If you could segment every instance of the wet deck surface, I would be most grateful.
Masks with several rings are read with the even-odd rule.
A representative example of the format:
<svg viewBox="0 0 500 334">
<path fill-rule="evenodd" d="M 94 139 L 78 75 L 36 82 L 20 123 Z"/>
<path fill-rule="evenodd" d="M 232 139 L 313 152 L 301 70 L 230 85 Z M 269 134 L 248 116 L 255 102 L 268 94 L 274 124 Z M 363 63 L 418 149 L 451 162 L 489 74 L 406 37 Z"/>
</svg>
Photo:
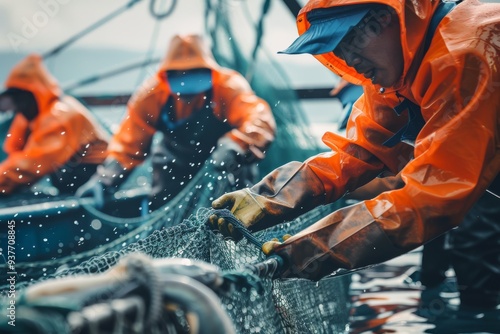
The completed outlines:
<svg viewBox="0 0 500 334">
<path fill-rule="evenodd" d="M 353 304 L 351 311 L 350 334 L 373 333 L 434 333 L 438 334 L 457 333 L 500 333 L 500 309 L 484 311 L 480 310 L 466 311 L 459 309 L 459 298 L 453 274 L 439 288 L 432 291 L 427 290 L 422 294 L 423 289 L 418 281 L 418 276 L 420 260 L 420 252 L 416 251 L 385 263 L 353 274 L 351 286 L 351 292 Z"/>
</svg>

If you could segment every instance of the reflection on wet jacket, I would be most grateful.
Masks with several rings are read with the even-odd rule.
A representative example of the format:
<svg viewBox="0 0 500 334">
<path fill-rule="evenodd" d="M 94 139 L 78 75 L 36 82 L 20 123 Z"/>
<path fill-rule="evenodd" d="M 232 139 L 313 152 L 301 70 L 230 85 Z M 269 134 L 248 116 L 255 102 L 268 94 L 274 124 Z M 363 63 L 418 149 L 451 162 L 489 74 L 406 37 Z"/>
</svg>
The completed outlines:
<svg viewBox="0 0 500 334">
<path fill-rule="evenodd" d="M 323 141 L 332 151 L 314 156 L 298 167 L 293 163 L 274 172 L 271 179 L 266 179 L 251 190 L 256 193 L 272 191 L 273 201 L 282 200 L 280 194 L 293 197 L 291 201 L 300 205 L 314 201 L 318 204 L 333 202 L 349 191 L 356 189 L 384 171 L 399 172 L 404 183 L 402 188 L 385 192 L 374 198 L 336 212 L 288 240 L 277 248 L 278 253 L 289 259 L 293 266 L 286 275 L 320 278 L 339 268 L 353 269 L 387 260 L 410 250 L 456 226 L 465 214 L 490 185 L 500 171 L 500 37 L 500 6 L 496 4 L 483 4 L 473 0 L 465 0 L 444 17 L 437 28 L 427 52 L 423 54 L 425 36 L 432 16 L 439 2 L 409 0 L 403 1 L 381 0 L 377 2 L 394 7 L 402 23 L 401 34 L 404 63 L 403 77 L 394 87 L 382 91 L 332 53 L 315 56 L 325 66 L 352 83 L 364 85 L 364 95 L 356 102 L 347 126 L 346 138 L 328 132 L 323 137 Z M 383 144 L 406 123 L 408 118 L 406 111 L 399 116 L 393 110 L 404 98 L 419 106 L 425 123 L 415 140 L 414 147 L 402 142 L 391 148 Z M 311 0 L 296 18 L 300 35 L 308 29 L 307 13 L 316 8 L 371 2 L 359 0 Z M 286 182 L 274 185 L 272 180 L 300 179 L 302 174 L 308 176 L 304 189 L 319 189 L 317 195 L 304 195 L 295 188 L 293 194 L 286 192 Z M 310 177 L 311 170 L 316 177 Z"/>
<path fill-rule="evenodd" d="M 31 54 L 14 67 L 5 83 L 5 88 L 16 88 L 30 91 L 35 97 L 38 108 L 38 114 L 32 121 L 28 121 L 22 114 L 17 113 L 13 120 L 4 144 L 4 151 L 9 155 L 0 165 L 0 193 L 9 194 L 21 185 L 31 185 L 42 177 L 55 171 L 65 164 L 67 168 L 81 164 L 100 164 L 105 158 L 108 141 L 106 132 L 100 127 L 88 110 L 75 99 L 68 96 L 63 96 L 57 83 L 44 67 L 41 56 Z"/>
<path fill-rule="evenodd" d="M 262 99 L 256 96 L 245 79 L 235 71 L 220 67 L 214 60 L 212 55 L 199 36 L 195 35 L 173 37 L 166 56 L 157 73 L 143 84 L 132 97 L 128 104 L 128 112 L 110 144 L 110 155 L 129 171 L 144 161 L 150 154 L 153 135 L 159 130 L 163 136 L 158 146 L 153 146 L 153 192 L 157 193 L 163 190 L 177 173 L 172 170 L 193 176 L 217 146 L 222 138 L 229 139 L 244 151 L 246 157 L 252 161 L 257 161 L 264 158 L 266 150 L 274 138 L 275 122 L 269 105 Z M 185 70 L 207 68 L 211 70 L 212 80 L 212 89 L 196 95 L 194 99 L 187 101 L 172 93 L 168 83 L 166 70 Z"/>
</svg>

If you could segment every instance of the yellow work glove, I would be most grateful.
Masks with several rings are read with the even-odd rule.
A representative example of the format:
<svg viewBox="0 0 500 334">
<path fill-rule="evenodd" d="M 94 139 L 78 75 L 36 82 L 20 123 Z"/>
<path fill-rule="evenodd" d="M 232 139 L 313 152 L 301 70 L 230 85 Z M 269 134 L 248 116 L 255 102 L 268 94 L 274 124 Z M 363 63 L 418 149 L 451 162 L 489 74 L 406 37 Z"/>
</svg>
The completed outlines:
<svg viewBox="0 0 500 334">
<path fill-rule="evenodd" d="M 274 253 L 274 251 L 277 246 L 282 244 L 282 242 L 280 242 L 278 238 L 273 238 L 273 239 L 263 244 L 262 249 L 263 253 L 268 256 Z M 284 242 L 292 236 L 290 234 L 285 234 L 282 238 Z"/>
<path fill-rule="evenodd" d="M 234 216 L 240 221 L 242 222 L 245 227 L 249 228 L 260 220 L 266 215 L 263 206 L 258 201 L 256 197 L 252 194 L 248 188 L 225 194 L 212 202 L 212 207 L 215 209 L 229 209 Z M 214 214 L 209 217 L 209 221 L 213 228 L 219 230 L 224 236 L 232 238 L 237 241 L 243 238 L 241 234 L 232 224 L 228 223 L 225 219 Z"/>
</svg>

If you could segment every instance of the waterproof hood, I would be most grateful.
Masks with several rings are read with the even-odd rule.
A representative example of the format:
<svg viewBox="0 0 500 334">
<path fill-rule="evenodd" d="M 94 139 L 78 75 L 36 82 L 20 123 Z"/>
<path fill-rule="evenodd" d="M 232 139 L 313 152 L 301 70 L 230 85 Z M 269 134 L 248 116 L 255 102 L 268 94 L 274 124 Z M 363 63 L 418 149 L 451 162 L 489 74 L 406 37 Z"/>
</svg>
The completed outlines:
<svg viewBox="0 0 500 334">
<path fill-rule="evenodd" d="M 5 82 L 5 88 L 16 88 L 30 91 L 34 96 L 38 105 L 38 109 L 40 113 L 50 110 L 49 105 L 58 99 L 63 94 L 56 80 L 48 71 L 44 66 L 42 56 L 35 54 L 30 54 L 16 65 L 13 68 Z"/>
<path fill-rule="evenodd" d="M 297 17 L 297 24 L 299 35 L 301 35 L 309 29 L 311 25 L 308 19 L 308 13 L 316 9 L 325 8 L 329 8 L 338 6 L 380 4 L 388 5 L 393 8 L 399 18 L 400 26 L 402 50 L 404 59 L 404 65 L 403 74 L 398 83 L 403 81 L 411 65 L 422 46 L 425 38 L 426 32 L 431 20 L 432 16 L 440 1 L 397 0 L 381 0 L 377 1 L 365 0 L 310 0 L 301 10 Z M 333 72 L 354 84 L 371 84 L 371 81 L 360 74 L 350 67 L 342 60 L 335 56 L 333 52 L 330 52 L 313 56 Z M 408 26 L 413 27 L 407 31 Z"/>
<path fill-rule="evenodd" d="M 219 69 L 219 66 L 216 62 L 211 51 L 205 43 L 200 35 L 175 35 L 171 40 L 165 57 L 160 66 L 160 72 L 164 72 L 170 70 L 186 70 L 200 68 Z"/>
</svg>

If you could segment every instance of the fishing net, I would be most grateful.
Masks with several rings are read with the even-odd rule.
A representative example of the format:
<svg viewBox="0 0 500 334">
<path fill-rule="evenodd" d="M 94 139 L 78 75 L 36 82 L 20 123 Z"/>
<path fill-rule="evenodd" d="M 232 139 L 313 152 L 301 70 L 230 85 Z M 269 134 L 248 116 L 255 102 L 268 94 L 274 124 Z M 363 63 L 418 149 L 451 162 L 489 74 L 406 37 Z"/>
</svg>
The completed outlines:
<svg viewBox="0 0 500 334">
<path fill-rule="evenodd" d="M 15 221 L 16 253 L 15 265 L 18 277 L 17 283 L 33 281 L 67 267 L 76 265 L 92 257 L 121 249 L 148 236 L 155 231 L 177 225 L 190 216 L 197 208 L 210 207 L 212 201 L 226 192 L 235 190 L 226 173 L 215 170 L 211 164 L 207 164 L 196 174 L 188 185 L 173 199 L 156 211 L 146 215 L 128 218 L 118 217 L 101 211 L 89 204 L 85 204 L 85 199 L 66 200 L 42 216 L 33 216 L 29 213 L 25 218 L 15 214 L 8 220 Z M 125 198 L 122 203 L 118 200 L 116 207 L 123 211 L 137 208 L 141 203 L 142 196 L 137 196 L 139 200 Z M 0 278 L 4 283 L 9 262 L 4 261 Z M 5 229 L 5 237 L 2 243 L 5 261 L 7 258 L 7 229 Z M 46 207 L 56 204 L 49 202 Z M 71 205 L 80 202 L 79 206 Z M 142 169 L 138 174 L 145 173 Z"/>
<path fill-rule="evenodd" d="M 317 282 L 299 279 L 278 280 L 265 275 L 259 278 L 253 277 L 250 284 L 235 284 L 230 293 L 219 293 L 220 303 L 223 310 L 229 317 L 237 333 L 345 333 L 349 309 L 348 286 L 349 282 L 347 276 L 326 278 Z M 195 215 L 172 227 L 154 231 L 150 236 L 119 249 L 87 260 L 74 267 L 63 269 L 55 274 L 45 276 L 36 283 L 48 281 L 65 276 L 66 278 L 84 274 L 92 276 L 106 271 L 127 255 L 140 253 L 156 259 L 172 258 L 185 258 L 198 260 L 216 265 L 222 275 L 232 274 L 241 275 L 245 274 L 245 266 L 263 262 L 265 257 L 258 247 L 244 239 L 237 243 L 231 240 L 223 239 L 220 234 L 212 232 L 205 221 L 214 210 L 200 208 Z M 257 239 L 264 240 L 275 237 L 281 238 L 284 233 L 296 233 L 333 210 L 332 206 L 324 206 L 311 211 L 295 220 L 254 234 Z M 18 291 L 23 291 L 23 284 L 17 286 Z"/>
<path fill-rule="evenodd" d="M 230 186 L 223 174 L 217 174 L 208 164 L 192 181 L 192 187 L 188 187 L 172 201 L 146 219 L 132 231 L 110 242 L 85 252 L 42 261 L 16 263 L 17 276 L 15 290 L 20 295 L 31 286 L 63 278 L 69 279 L 81 275 L 93 277 L 110 269 L 122 259 L 132 254 L 144 254 L 155 259 L 178 258 L 199 260 L 217 266 L 220 275 L 245 275 L 245 266 L 264 262 L 265 257 L 258 247 L 245 239 L 237 243 L 231 240 L 224 240 L 221 235 L 211 230 L 206 223 L 208 216 L 213 212 L 209 204 L 217 196 L 229 190 Z M 345 333 L 349 309 L 349 276 L 327 278 L 317 282 L 296 279 L 284 280 L 271 279 L 270 275 L 250 279 L 251 284 L 240 279 L 230 291 L 218 292 L 218 305 L 229 318 L 237 333 Z M 66 325 L 53 331 L 59 333 L 70 333 L 66 311 L 55 311 L 49 301 L 40 304 L 20 303 L 18 329 L 27 324 L 19 326 L 24 319 L 32 325 L 45 323 L 48 327 Z M 285 234 L 295 234 L 334 210 L 336 204 L 317 208 L 291 222 L 253 234 L 257 240 L 267 241 L 275 237 L 280 238 Z M 126 224 L 127 220 L 105 215 L 91 207 L 87 207 L 87 215 L 94 215 L 104 224 Z M 9 291 L 8 276 L 1 280 L 8 283 L 0 289 L 4 295 L 2 301 L 7 308 L 11 298 L 7 298 Z M 71 298 L 57 298 L 60 305 L 72 305 Z M 163 317 L 160 326 L 181 322 Z M 106 326 L 117 326 L 114 320 L 108 318 Z M 104 300 L 105 305 L 112 305 L 111 298 Z M 13 330 L 10 326 L 5 324 L 4 330 Z M 87 300 L 89 296 L 85 294 L 79 298 Z M 116 333 L 128 333 L 117 329 Z M 184 332 L 177 329 L 174 333 Z M 3 273 L 9 272 L 5 267 Z M 40 331 L 45 334 L 51 331 Z M 186 218 L 189 212 L 193 213 Z"/>
<path fill-rule="evenodd" d="M 271 0 L 263 0 L 261 11 L 257 22 L 249 22 L 250 10 L 237 11 L 227 0 L 206 0 L 206 30 L 212 43 L 212 51 L 218 63 L 224 66 L 234 69 L 243 74 L 250 83 L 256 94 L 266 100 L 272 108 L 277 126 L 277 132 L 276 137 L 267 154 L 267 158 L 260 164 L 260 169 L 263 175 L 287 162 L 294 160 L 302 161 L 315 154 L 319 153 L 321 149 L 310 129 L 310 124 L 306 117 L 296 93 L 290 84 L 290 80 L 280 64 L 275 61 L 275 57 L 263 45 L 264 21 L 270 8 Z M 243 29 L 245 21 L 252 29 Z M 241 7 L 245 8 L 246 2 L 241 2 Z"/>
</svg>

